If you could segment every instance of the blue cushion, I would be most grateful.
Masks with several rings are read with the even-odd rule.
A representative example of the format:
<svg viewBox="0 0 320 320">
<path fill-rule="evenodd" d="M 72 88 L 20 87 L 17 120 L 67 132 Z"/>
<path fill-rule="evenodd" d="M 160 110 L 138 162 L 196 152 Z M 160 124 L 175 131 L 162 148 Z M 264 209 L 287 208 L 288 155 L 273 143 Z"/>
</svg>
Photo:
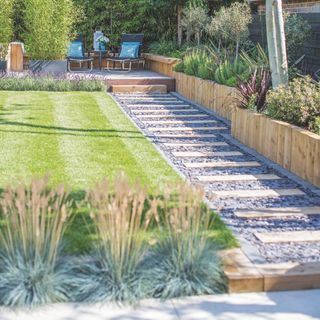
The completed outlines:
<svg viewBox="0 0 320 320">
<path fill-rule="evenodd" d="M 83 43 L 78 41 L 74 41 L 70 43 L 68 53 L 68 57 L 79 58 L 83 58 L 84 56 L 84 52 Z"/>
<path fill-rule="evenodd" d="M 133 59 L 138 57 L 140 44 L 139 42 L 123 42 L 121 47 L 121 51 L 119 57 L 122 58 L 129 58 Z"/>
</svg>

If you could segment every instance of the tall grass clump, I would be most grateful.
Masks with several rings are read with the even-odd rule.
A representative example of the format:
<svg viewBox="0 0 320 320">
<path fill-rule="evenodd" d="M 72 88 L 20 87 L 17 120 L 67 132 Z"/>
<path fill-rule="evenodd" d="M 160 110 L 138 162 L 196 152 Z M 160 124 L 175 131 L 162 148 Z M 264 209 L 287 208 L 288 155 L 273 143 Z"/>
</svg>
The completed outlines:
<svg viewBox="0 0 320 320">
<path fill-rule="evenodd" d="M 68 199 L 68 195 L 62 187 L 55 189 L 48 190 L 47 179 L 32 181 L 31 186 L 20 185 L 16 188 L 6 188 L 0 200 L 0 206 L 2 222 L 0 237 L 0 304 L 7 306 L 20 306 L 29 307 L 42 304 L 66 301 L 70 299 L 70 285 L 72 281 L 67 264 L 63 262 L 60 254 L 62 239 L 67 224 L 69 211 L 71 204 Z"/>
<path fill-rule="evenodd" d="M 116 180 L 115 185 L 110 185 L 107 181 L 97 184 L 96 188 L 89 192 L 87 201 L 90 207 L 91 216 L 94 222 L 98 239 L 95 245 L 95 249 L 90 257 L 84 257 L 79 263 L 80 268 L 76 268 L 78 279 L 77 298 L 79 301 L 102 302 L 133 303 L 139 299 L 144 297 L 143 280 L 142 270 L 141 266 L 147 252 L 148 247 L 142 233 L 147 229 L 151 220 L 151 214 L 156 206 L 152 205 L 150 210 L 146 210 L 147 195 L 146 190 L 139 185 L 130 186 L 128 180 L 121 174 Z"/>
<path fill-rule="evenodd" d="M 12 74 L 5 74 L 0 77 L 0 90 L 15 91 L 52 91 L 57 92 L 80 91 L 85 91 L 89 92 L 100 91 L 104 91 L 105 87 L 101 80 L 95 79 L 87 79 L 75 76 L 72 78 L 68 78 L 65 76 L 44 75 L 38 74 L 27 74 L 22 76 L 20 75 L 17 76 Z"/>
<path fill-rule="evenodd" d="M 153 297 L 165 299 L 176 297 L 206 294 L 211 294 L 225 291 L 225 283 L 222 274 L 220 262 L 217 253 L 217 248 L 209 238 L 207 233 L 210 228 L 210 224 L 214 223 L 212 213 L 203 203 L 203 192 L 199 189 L 192 189 L 188 184 L 182 184 L 175 190 L 169 188 L 164 196 L 162 205 L 163 217 L 158 218 L 158 220 L 164 220 L 163 226 L 166 236 L 161 238 L 146 261 L 145 268 L 145 273 L 149 287 L 150 293 Z"/>
</svg>

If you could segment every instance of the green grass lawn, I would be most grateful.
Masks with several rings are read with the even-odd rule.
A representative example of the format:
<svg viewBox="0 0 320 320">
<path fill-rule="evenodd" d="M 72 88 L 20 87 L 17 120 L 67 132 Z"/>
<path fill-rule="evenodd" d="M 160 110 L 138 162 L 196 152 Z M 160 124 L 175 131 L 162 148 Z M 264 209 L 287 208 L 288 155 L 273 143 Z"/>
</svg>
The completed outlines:
<svg viewBox="0 0 320 320">
<path fill-rule="evenodd" d="M 173 183 L 181 180 L 177 173 L 172 169 L 153 146 L 122 112 L 110 96 L 103 92 L 94 93 L 82 92 L 20 92 L 0 91 L 0 189 L 8 185 L 13 185 L 21 181 L 29 181 L 34 177 L 41 177 L 49 173 L 51 184 L 65 184 L 72 191 L 76 198 L 83 196 L 83 191 L 92 186 L 98 181 L 104 178 L 111 180 L 115 178 L 119 171 L 124 171 L 132 181 L 138 180 L 149 187 L 150 192 L 158 193 L 162 186 L 168 183 Z M 91 241 L 95 236 L 89 230 L 84 220 L 89 220 L 86 209 L 81 209 L 74 218 L 72 226 L 67 232 L 70 245 L 68 249 L 72 252 L 82 252 L 89 248 Z M 218 218 L 217 222 L 211 232 L 211 236 L 218 239 L 218 243 L 225 247 L 235 246 L 236 242 L 230 232 Z"/>
<path fill-rule="evenodd" d="M 123 170 L 132 179 L 138 179 L 143 183 L 153 188 L 168 182 L 177 181 L 179 178 L 175 171 L 171 168 L 151 144 L 126 117 L 111 98 L 105 92 L 93 93 L 80 92 L 64 93 L 36 92 L 0 92 L 0 146 L 2 150 L 0 160 L 0 187 L 15 183 L 21 179 L 28 180 L 32 177 L 49 174 L 53 184 L 63 183 L 75 190 L 82 190 L 93 185 L 96 181 L 104 178 L 113 179 L 119 171 Z"/>
</svg>

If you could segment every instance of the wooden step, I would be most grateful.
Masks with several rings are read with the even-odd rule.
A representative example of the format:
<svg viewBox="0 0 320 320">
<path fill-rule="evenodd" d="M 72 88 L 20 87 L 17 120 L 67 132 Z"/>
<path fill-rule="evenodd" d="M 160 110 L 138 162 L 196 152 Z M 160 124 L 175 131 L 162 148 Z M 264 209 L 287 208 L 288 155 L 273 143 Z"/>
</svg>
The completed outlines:
<svg viewBox="0 0 320 320">
<path fill-rule="evenodd" d="M 185 151 L 187 152 L 182 151 L 178 151 L 176 152 L 172 152 L 172 154 L 176 157 L 215 157 L 236 156 L 241 156 L 244 154 L 242 153 L 237 151 L 223 152 L 197 152 Z"/>
<path fill-rule="evenodd" d="M 161 114 L 174 112 L 187 113 L 196 113 L 199 111 L 196 109 L 181 109 L 177 108 L 175 109 L 168 110 L 162 109 L 158 109 L 152 110 L 154 109 L 149 110 L 143 109 L 131 109 L 131 112 L 138 113 L 155 113 L 157 118 L 157 114 Z"/>
<path fill-rule="evenodd" d="M 257 167 L 261 166 L 261 164 L 255 161 L 240 162 L 226 161 L 218 161 L 216 162 L 194 162 L 186 163 L 183 165 L 187 168 L 229 168 L 240 167 L 238 168 L 245 167 Z"/>
<path fill-rule="evenodd" d="M 113 91 L 112 92 L 116 93 L 123 92 L 121 93 L 132 92 L 156 92 L 167 93 L 167 86 L 163 84 L 159 85 L 152 84 L 148 85 L 112 85 L 111 90 Z"/>
<path fill-rule="evenodd" d="M 223 142 L 212 142 L 188 143 L 182 143 L 177 142 L 179 143 L 164 143 L 165 146 L 170 147 L 206 147 L 204 146 L 212 147 L 225 146 L 229 146 L 227 143 Z"/>
<path fill-rule="evenodd" d="M 234 197 L 237 198 L 250 198 L 271 197 L 292 196 L 297 196 L 304 195 L 306 194 L 302 191 L 298 189 L 266 189 L 264 190 L 238 190 L 220 191 L 216 191 L 212 192 L 213 195 L 222 198 Z"/>
<path fill-rule="evenodd" d="M 256 175 L 221 175 L 201 176 L 197 176 L 197 177 L 200 181 L 207 182 L 228 182 L 247 181 L 270 180 L 275 180 L 280 179 L 280 177 L 276 175 L 272 174 L 258 174 Z"/>
<path fill-rule="evenodd" d="M 304 242 L 320 242 L 320 230 L 310 231 L 312 230 L 304 230 L 302 231 L 285 231 L 275 232 L 261 233 L 257 232 L 253 234 L 262 242 L 265 243 L 271 243 Z"/>
<path fill-rule="evenodd" d="M 173 131 L 209 131 L 222 130 L 226 130 L 229 128 L 225 127 L 151 127 L 147 130 L 154 132 Z"/>
<path fill-rule="evenodd" d="M 288 216 L 301 216 L 316 215 L 320 215 L 320 207 L 314 206 L 316 207 L 295 207 L 273 208 L 265 208 L 250 210 L 246 210 L 244 209 L 235 211 L 235 215 L 242 218 L 280 218 Z"/>
<path fill-rule="evenodd" d="M 212 134 L 203 134 L 199 133 L 199 134 L 191 132 L 191 133 L 188 134 L 184 133 L 177 133 L 171 134 L 165 133 L 157 134 L 157 137 L 162 138 L 216 138 L 216 135 Z"/>
<path fill-rule="evenodd" d="M 208 115 L 206 114 L 200 114 L 184 115 L 180 115 L 164 114 L 161 114 L 157 115 L 137 115 L 137 117 L 141 119 L 156 118 L 170 118 L 168 119 L 177 118 L 197 118 L 208 117 Z"/>
<path fill-rule="evenodd" d="M 186 121 L 178 120 L 155 120 L 153 121 L 142 121 L 146 124 L 204 124 L 213 123 L 217 123 L 217 121 L 215 120 L 184 120 Z"/>
</svg>

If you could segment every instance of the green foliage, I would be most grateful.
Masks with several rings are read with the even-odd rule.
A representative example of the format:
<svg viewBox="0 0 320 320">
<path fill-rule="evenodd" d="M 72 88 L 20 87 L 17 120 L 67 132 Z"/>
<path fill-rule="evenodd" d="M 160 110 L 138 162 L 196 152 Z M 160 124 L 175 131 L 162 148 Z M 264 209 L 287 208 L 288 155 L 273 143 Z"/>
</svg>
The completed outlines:
<svg viewBox="0 0 320 320">
<path fill-rule="evenodd" d="M 67 222 L 67 218 L 70 206 L 70 202 L 63 188 L 49 190 L 46 179 L 37 181 L 33 181 L 30 187 L 21 185 L 15 189 L 9 188 L 5 190 L 0 201 L 0 209 L 3 221 L 0 236 L 0 304 L 8 306 L 32 306 L 47 303 L 66 301 L 70 300 L 70 283 L 72 279 L 67 264 L 61 262 L 60 255 L 61 241 Z"/>
<path fill-rule="evenodd" d="M 300 15 L 296 14 L 292 14 L 286 13 L 285 16 L 285 24 L 286 44 L 288 56 L 289 63 L 293 64 L 297 60 L 303 55 L 303 47 L 306 40 L 310 37 L 311 33 L 311 27 L 307 20 L 306 20 Z"/>
<path fill-rule="evenodd" d="M 183 17 L 181 22 L 182 28 L 186 31 L 187 37 L 187 42 L 190 42 L 191 37 L 195 37 L 198 45 L 200 44 L 201 37 L 209 21 L 208 10 L 205 6 L 192 3 L 183 10 Z"/>
<path fill-rule="evenodd" d="M 223 84 L 229 86 L 236 86 L 238 82 L 247 80 L 250 76 L 252 71 L 251 70 L 242 60 L 237 60 L 234 62 L 229 62 L 227 59 L 226 61 L 219 65 L 215 72 L 215 81 L 221 84 Z"/>
<path fill-rule="evenodd" d="M 306 128 L 316 133 L 320 134 L 319 126 L 320 108 L 320 85 L 312 80 L 310 77 L 305 77 L 301 78 L 297 78 L 290 82 L 288 88 L 280 87 L 275 90 L 268 92 L 266 104 L 267 108 L 266 113 L 272 117 L 299 126 Z"/>
<path fill-rule="evenodd" d="M 87 79 L 76 78 L 72 79 L 64 78 L 65 77 L 58 78 L 50 76 L 28 75 L 30 76 L 17 77 L 10 75 L 6 76 L 0 77 L 0 90 L 13 91 L 58 91 L 62 92 L 71 91 L 86 91 L 90 92 L 97 91 L 104 91 L 105 87 L 101 80 Z"/>
<path fill-rule="evenodd" d="M 167 235 L 164 239 L 160 239 L 147 260 L 145 270 L 145 274 L 148 286 L 152 296 L 163 299 L 185 296 L 207 294 L 211 294 L 225 291 L 226 287 L 222 274 L 221 264 L 217 255 L 217 248 L 208 239 L 206 232 L 210 228 L 211 216 L 211 212 L 203 203 L 203 192 L 198 189 L 191 189 L 187 184 L 178 186 L 175 192 L 167 192 L 164 196 L 163 202 L 164 214 L 164 227 Z"/>
<path fill-rule="evenodd" d="M 160 41 L 156 42 L 152 42 L 148 47 L 150 53 L 161 55 L 168 57 L 181 58 L 187 47 L 186 45 L 180 47 L 177 41 L 173 41 L 162 39 Z"/>
<path fill-rule="evenodd" d="M 221 7 L 219 11 L 213 16 L 211 21 L 208 26 L 207 29 L 208 34 L 213 38 L 218 47 L 222 46 L 227 47 L 231 46 L 233 51 L 236 52 L 236 57 L 239 50 L 239 46 L 243 43 L 247 41 L 249 35 L 249 31 L 248 27 L 252 20 L 250 8 L 247 3 L 234 2 L 230 7 Z"/>
<path fill-rule="evenodd" d="M 0 19 L 0 60 L 5 60 L 6 56 L 7 56 L 8 46 L 9 42 L 12 40 L 13 32 L 12 18 L 13 14 L 13 0 L 2 0 L 1 2 Z"/>
<path fill-rule="evenodd" d="M 52 60 L 65 58 L 68 44 L 72 36 L 72 31 L 75 20 L 79 15 L 79 12 L 71 0 L 49 0 L 45 1 L 39 0 L 25 0 L 24 17 L 26 29 L 23 38 L 25 42 L 27 50 L 32 60 L 33 59 Z"/>
</svg>

